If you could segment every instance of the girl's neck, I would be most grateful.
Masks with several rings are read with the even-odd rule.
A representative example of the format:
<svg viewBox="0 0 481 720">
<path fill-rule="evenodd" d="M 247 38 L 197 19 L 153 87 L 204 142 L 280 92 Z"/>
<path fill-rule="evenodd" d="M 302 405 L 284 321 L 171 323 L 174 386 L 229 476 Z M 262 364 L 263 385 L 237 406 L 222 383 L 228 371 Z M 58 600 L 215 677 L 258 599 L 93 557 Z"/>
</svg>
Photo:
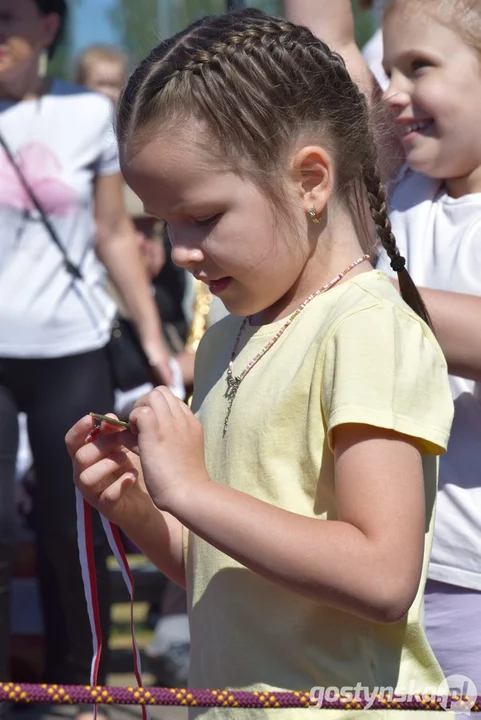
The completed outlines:
<svg viewBox="0 0 481 720">
<path fill-rule="evenodd" d="M 36 69 L 30 73 L 26 74 L 21 78 L 17 78 L 11 82 L 0 80 L 0 100 L 18 102 L 37 99 L 47 92 L 50 82 L 45 78 L 39 77 Z"/>
<path fill-rule="evenodd" d="M 322 256 L 311 257 L 297 281 L 291 288 L 287 294 L 271 307 L 251 317 L 251 325 L 257 326 L 267 324 L 286 318 L 299 307 L 304 300 L 313 293 L 334 279 L 337 275 L 345 270 L 352 263 L 360 258 L 365 253 L 355 239 L 352 243 L 346 242 L 341 251 L 332 247 L 324 252 Z M 351 270 L 340 280 L 339 284 L 357 275 L 373 270 L 369 262 L 364 262 Z"/>
<path fill-rule="evenodd" d="M 451 197 L 456 198 L 475 193 L 481 193 L 481 166 L 479 166 L 468 175 L 458 178 L 453 178 L 444 182 L 448 193 Z"/>
</svg>

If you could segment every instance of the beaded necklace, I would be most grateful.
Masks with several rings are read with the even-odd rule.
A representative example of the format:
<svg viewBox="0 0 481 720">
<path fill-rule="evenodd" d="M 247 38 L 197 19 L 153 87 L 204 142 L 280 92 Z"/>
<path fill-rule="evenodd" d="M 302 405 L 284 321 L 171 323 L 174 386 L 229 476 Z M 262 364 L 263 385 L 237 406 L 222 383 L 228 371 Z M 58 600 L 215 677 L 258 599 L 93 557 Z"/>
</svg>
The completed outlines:
<svg viewBox="0 0 481 720">
<path fill-rule="evenodd" d="M 241 337 L 250 317 L 246 317 L 243 321 L 239 330 L 227 370 L 226 375 L 227 388 L 224 396 L 228 401 L 228 407 L 226 417 L 224 422 L 223 437 L 225 437 L 232 408 L 239 387 L 243 380 L 250 371 L 280 338 L 294 320 L 301 312 L 314 298 L 330 289 L 335 285 L 350 271 L 363 262 L 370 259 L 369 255 L 365 254 L 352 263 L 325 285 L 308 296 L 302 303 L 289 317 L 281 328 L 256 356 L 250 360 L 239 376 L 235 376 L 233 372 L 233 366 Z"/>
</svg>

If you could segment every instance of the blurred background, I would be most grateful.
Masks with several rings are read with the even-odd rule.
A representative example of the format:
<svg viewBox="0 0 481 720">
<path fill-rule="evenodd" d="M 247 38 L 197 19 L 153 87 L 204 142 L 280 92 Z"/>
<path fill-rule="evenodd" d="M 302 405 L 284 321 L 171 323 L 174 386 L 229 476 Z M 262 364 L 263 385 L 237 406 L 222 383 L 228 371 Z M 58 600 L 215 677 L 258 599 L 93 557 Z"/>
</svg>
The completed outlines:
<svg viewBox="0 0 481 720">
<path fill-rule="evenodd" d="M 118 46 L 127 53 L 132 66 L 141 59 L 160 39 L 168 37 L 203 15 L 211 13 L 217 14 L 243 4 L 238 0 L 177 0 L 71 0 L 72 10 L 70 23 L 62 48 L 49 68 L 49 74 L 66 79 L 70 79 L 75 58 L 81 51 L 92 44 L 105 43 Z M 355 4 L 357 37 L 359 44 L 363 45 L 373 32 L 372 19 L 368 13 L 359 13 Z M 271 13 L 281 13 L 282 5 L 281 0 L 246 0 L 245 6 L 254 6 Z"/>
</svg>

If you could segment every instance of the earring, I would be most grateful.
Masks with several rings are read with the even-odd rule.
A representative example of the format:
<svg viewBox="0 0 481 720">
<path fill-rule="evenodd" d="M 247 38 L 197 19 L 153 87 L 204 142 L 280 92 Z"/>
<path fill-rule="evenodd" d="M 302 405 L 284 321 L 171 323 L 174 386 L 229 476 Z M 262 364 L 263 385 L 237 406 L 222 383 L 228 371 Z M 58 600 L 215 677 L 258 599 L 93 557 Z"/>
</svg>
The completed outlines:
<svg viewBox="0 0 481 720">
<path fill-rule="evenodd" d="M 312 220 L 315 224 L 319 224 L 321 215 L 317 213 L 317 212 L 314 207 L 312 207 L 309 212 L 309 214 Z"/>
<path fill-rule="evenodd" d="M 39 58 L 38 69 L 38 76 L 41 78 L 45 78 L 47 74 L 48 69 L 49 57 L 47 49 L 43 49 L 41 53 Z"/>
</svg>

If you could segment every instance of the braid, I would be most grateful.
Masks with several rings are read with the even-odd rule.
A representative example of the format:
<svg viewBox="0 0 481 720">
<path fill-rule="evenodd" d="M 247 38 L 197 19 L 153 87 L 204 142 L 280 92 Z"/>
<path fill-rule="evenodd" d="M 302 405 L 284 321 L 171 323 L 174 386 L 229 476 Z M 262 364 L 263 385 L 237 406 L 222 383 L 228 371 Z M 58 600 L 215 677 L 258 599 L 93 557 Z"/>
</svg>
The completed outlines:
<svg viewBox="0 0 481 720">
<path fill-rule="evenodd" d="M 369 109 L 365 96 L 352 80 L 342 57 L 336 53 L 331 53 L 335 68 L 355 97 L 359 108 L 359 114 L 365 127 L 365 156 L 362 163 L 361 171 L 368 198 L 370 214 L 374 222 L 377 235 L 391 262 L 391 268 L 397 273 L 401 295 L 407 304 L 433 329 L 432 322 L 424 302 L 411 277 L 406 268 L 406 259 L 400 255 L 389 217 L 388 204 L 386 192 L 377 164 L 376 154 L 376 143 L 370 125 Z"/>
<path fill-rule="evenodd" d="M 406 259 L 400 255 L 389 218 L 386 191 L 380 177 L 378 169 L 371 159 L 365 163 L 364 180 L 367 191 L 371 214 L 374 221 L 377 233 L 384 248 L 391 262 L 391 268 L 397 273 L 401 295 L 405 301 L 428 325 L 432 329 L 433 325 L 426 307 L 422 298 L 406 268 Z"/>
<path fill-rule="evenodd" d="M 376 154 L 376 143 L 370 125 L 370 115 L 368 105 L 364 95 L 351 79 L 343 58 L 332 52 L 335 67 L 339 75 L 343 77 L 346 85 L 357 97 L 356 101 L 359 109 L 359 115 L 365 128 L 365 151 L 361 169 L 362 177 L 367 193 L 370 214 L 374 222 L 377 235 L 391 262 L 391 268 L 397 273 L 401 294 L 406 303 L 432 328 L 432 321 L 422 298 L 406 268 L 406 259 L 400 255 L 389 217 L 388 204 L 386 192 L 377 164 Z"/>
</svg>

